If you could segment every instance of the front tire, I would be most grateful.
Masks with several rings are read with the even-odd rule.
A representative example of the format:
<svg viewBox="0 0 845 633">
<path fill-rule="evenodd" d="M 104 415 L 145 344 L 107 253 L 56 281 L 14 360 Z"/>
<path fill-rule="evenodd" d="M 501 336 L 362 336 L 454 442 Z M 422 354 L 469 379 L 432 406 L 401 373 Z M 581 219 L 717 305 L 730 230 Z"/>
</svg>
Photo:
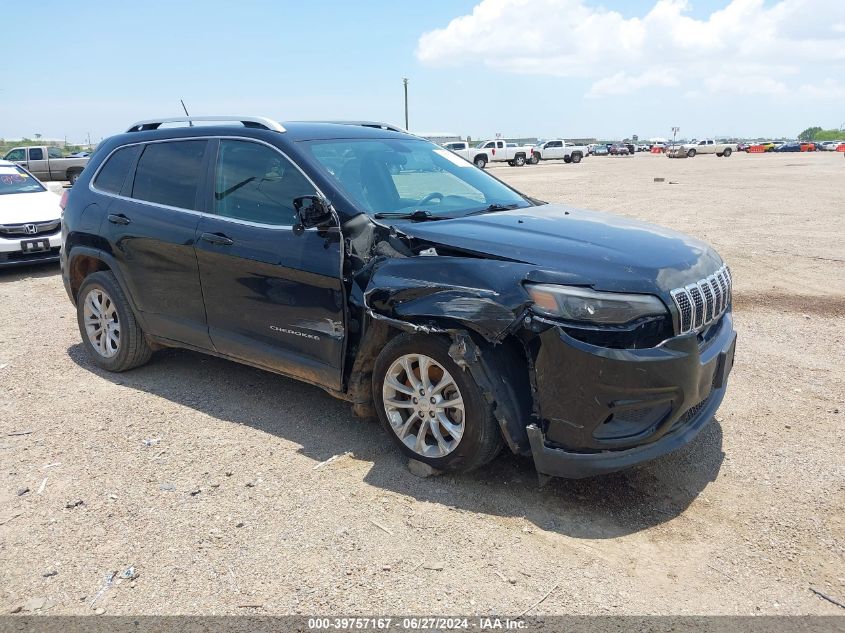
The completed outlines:
<svg viewBox="0 0 845 633">
<path fill-rule="evenodd" d="M 541 156 L 540 155 L 536 153 L 532 153 L 532 154 L 531 158 L 529 162 L 533 165 L 537 165 L 540 161 L 541 160 Z"/>
<path fill-rule="evenodd" d="M 385 428 L 405 455 L 440 470 L 469 471 L 478 468 L 494 458 L 503 445 L 501 434 L 489 404 L 468 371 L 462 370 L 449 356 L 449 340 L 438 336 L 414 334 L 402 334 L 391 340 L 382 351 L 376 361 L 373 374 L 373 397 L 378 416 Z"/>
<path fill-rule="evenodd" d="M 690 158 L 692 158 L 696 156 L 696 150 L 694 149 L 690 149 L 689 151 L 688 149 L 687 156 Z"/>
<path fill-rule="evenodd" d="M 88 276 L 81 285 L 77 298 L 77 320 L 83 343 L 89 355 L 95 364 L 104 369 L 114 372 L 122 372 L 142 365 L 149 361 L 152 351 L 123 291 L 112 273 L 104 270 Z"/>
<path fill-rule="evenodd" d="M 479 168 L 479 169 L 483 169 L 485 168 L 487 163 L 487 159 L 485 156 L 481 155 L 475 157 L 474 162 L 475 166 Z"/>
</svg>

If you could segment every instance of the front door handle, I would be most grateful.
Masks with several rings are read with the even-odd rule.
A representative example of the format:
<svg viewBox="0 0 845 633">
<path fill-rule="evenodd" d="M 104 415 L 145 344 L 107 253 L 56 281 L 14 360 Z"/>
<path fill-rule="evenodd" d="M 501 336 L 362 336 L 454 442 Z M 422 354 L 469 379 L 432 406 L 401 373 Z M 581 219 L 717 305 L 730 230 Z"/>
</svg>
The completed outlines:
<svg viewBox="0 0 845 633">
<path fill-rule="evenodd" d="M 122 214 L 109 214 L 107 217 L 108 221 L 114 224 L 122 225 L 126 225 L 130 224 L 131 220 L 126 216 Z"/>
<path fill-rule="evenodd" d="M 232 245 L 234 242 L 234 240 L 222 234 L 218 233 L 209 233 L 205 232 L 201 234 L 201 239 L 212 244 L 219 245 Z"/>
</svg>

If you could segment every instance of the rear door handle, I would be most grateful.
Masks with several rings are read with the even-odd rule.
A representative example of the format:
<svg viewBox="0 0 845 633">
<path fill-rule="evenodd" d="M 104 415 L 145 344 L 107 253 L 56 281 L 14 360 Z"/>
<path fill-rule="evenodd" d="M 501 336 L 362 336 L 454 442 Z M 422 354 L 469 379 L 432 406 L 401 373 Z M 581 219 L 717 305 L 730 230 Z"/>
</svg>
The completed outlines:
<svg viewBox="0 0 845 633">
<path fill-rule="evenodd" d="M 127 225 L 131 223 L 131 220 L 126 216 L 122 214 L 109 214 L 107 217 L 108 221 L 114 224 L 123 225 Z"/>
<path fill-rule="evenodd" d="M 234 240 L 222 234 L 218 233 L 209 233 L 205 232 L 201 234 L 201 239 L 212 244 L 219 245 L 232 245 L 234 242 Z"/>
</svg>

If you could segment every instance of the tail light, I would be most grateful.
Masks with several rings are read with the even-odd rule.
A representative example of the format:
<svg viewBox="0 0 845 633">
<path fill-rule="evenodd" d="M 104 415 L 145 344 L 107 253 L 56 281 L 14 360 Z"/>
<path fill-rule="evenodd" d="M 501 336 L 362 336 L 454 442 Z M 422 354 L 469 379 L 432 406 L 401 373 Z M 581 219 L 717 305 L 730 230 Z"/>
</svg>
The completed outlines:
<svg viewBox="0 0 845 633">
<path fill-rule="evenodd" d="M 64 211 L 66 207 L 68 199 L 69 190 L 65 189 L 62 194 L 61 196 L 60 203 L 60 208 Z"/>
</svg>

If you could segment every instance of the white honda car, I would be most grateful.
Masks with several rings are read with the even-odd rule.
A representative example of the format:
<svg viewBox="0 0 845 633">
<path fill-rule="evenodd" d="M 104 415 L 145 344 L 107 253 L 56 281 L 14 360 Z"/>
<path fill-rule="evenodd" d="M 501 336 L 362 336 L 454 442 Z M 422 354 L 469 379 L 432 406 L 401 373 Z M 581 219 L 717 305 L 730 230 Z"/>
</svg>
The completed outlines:
<svg viewBox="0 0 845 633">
<path fill-rule="evenodd" d="M 0 268 L 27 264 L 58 261 L 61 242 L 61 209 L 59 196 L 48 189 L 23 167 L 8 161 L 0 160 Z"/>
</svg>

